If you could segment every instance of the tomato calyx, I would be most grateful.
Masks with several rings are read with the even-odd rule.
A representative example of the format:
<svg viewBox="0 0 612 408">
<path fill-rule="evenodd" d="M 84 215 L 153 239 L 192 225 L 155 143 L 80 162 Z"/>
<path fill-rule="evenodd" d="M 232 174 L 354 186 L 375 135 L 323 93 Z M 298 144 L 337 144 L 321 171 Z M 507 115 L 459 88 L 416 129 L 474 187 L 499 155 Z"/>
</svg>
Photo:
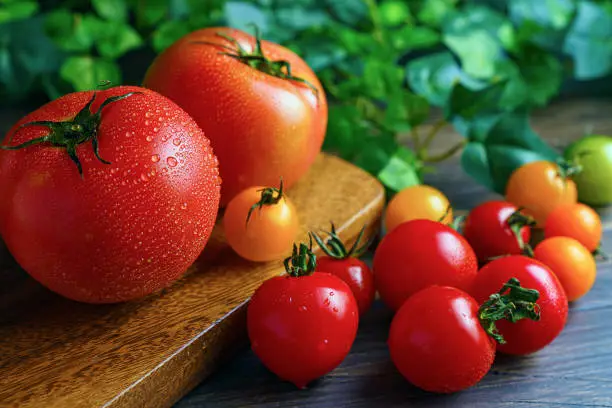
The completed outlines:
<svg viewBox="0 0 612 408">
<path fill-rule="evenodd" d="M 521 231 L 523 227 L 534 227 L 538 224 L 533 217 L 526 215 L 521 212 L 524 208 L 519 208 L 511 214 L 506 221 L 507 226 L 510 228 L 516 239 L 520 249 L 528 256 L 533 256 L 533 251 L 529 244 L 524 241 L 522 236 Z"/>
<path fill-rule="evenodd" d="M 487 301 L 482 304 L 478 311 L 479 320 L 484 330 L 496 341 L 501 344 L 506 344 L 505 340 L 496 327 L 496 321 L 504 319 L 514 323 L 527 318 L 537 322 L 540 318 L 540 310 L 539 306 L 536 302 L 540 295 L 537 290 L 522 287 L 518 279 L 512 278 L 502 286 L 498 293 L 492 294 Z"/>
<path fill-rule="evenodd" d="M 577 174 L 579 174 L 582 170 L 582 166 L 574 161 L 566 160 L 562 158 L 557 160 L 557 169 L 558 167 L 557 175 L 564 180 L 566 180 Z"/>
<path fill-rule="evenodd" d="M 264 206 L 269 206 L 278 204 L 283 197 L 283 181 L 281 177 L 279 188 L 268 187 L 258 190 L 258 192 L 261 192 L 260 199 L 258 202 L 252 205 L 248 212 L 246 220 L 247 225 L 254 210 L 259 208 L 260 212 Z"/>
<path fill-rule="evenodd" d="M 250 51 L 246 50 L 236 39 L 223 33 L 216 33 L 216 36 L 231 43 L 235 47 L 230 47 L 225 45 L 212 43 L 205 41 L 193 41 L 197 43 L 212 45 L 222 47 L 228 51 L 222 52 L 219 54 L 228 56 L 264 73 L 282 79 L 289 80 L 301 83 L 309 87 L 318 99 L 318 89 L 310 82 L 302 78 L 293 75 L 291 69 L 291 64 L 285 60 L 271 60 L 265 56 L 261 44 L 261 38 L 258 28 L 254 25 L 256 43 L 254 50 Z"/>
<path fill-rule="evenodd" d="M 299 243 L 299 250 L 296 244 L 293 245 L 292 255 L 284 260 L 284 266 L 288 275 L 292 277 L 299 277 L 311 275 L 315 271 L 317 262 L 316 256 L 312 251 L 312 239 L 309 246 L 303 243 Z"/>
<path fill-rule="evenodd" d="M 369 246 L 371 242 L 367 242 L 359 248 L 360 243 L 363 238 L 365 231 L 365 225 L 361 230 L 351 248 L 347 250 L 341 239 L 337 234 L 333 223 L 331 223 L 331 231 L 324 232 L 329 236 L 326 241 L 314 232 L 308 232 L 312 240 L 313 238 L 324 253 L 331 258 L 338 260 L 343 260 L 352 257 L 357 257 L 365 251 Z"/>
<path fill-rule="evenodd" d="M 17 132 L 26 127 L 38 126 L 47 127 L 51 132 L 44 136 L 30 140 L 16 146 L 4 145 L 0 146 L 4 150 L 17 150 L 38 144 L 47 143 L 54 147 L 63 148 L 77 167 L 81 177 L 83 177 L 83 172 L 81 163 L 76 153 L 76 146 L 86 142 L 91 141 L 93 150 L 96 158 L 101 162 L 105 164 L 112 164 L 100 157 L 98 138 L 98 131 L 101 121 L 101 114 L 103 109 L 108 105 L 136 94 L 141 94 L 141 92 L 130 92 L 125 94 L 107 98 L 100 106 L 96 112 L 91 112 L 91 107 L 96 97 L 96 91 L 93 96 L 81 110 L 76 115 L 72 120 L 60 122 L 48 121 L 34 121 L 22 124 L 14 131 L 8 139 L 8 143 L 11 143 L 13 137 Z"/>
</svg>

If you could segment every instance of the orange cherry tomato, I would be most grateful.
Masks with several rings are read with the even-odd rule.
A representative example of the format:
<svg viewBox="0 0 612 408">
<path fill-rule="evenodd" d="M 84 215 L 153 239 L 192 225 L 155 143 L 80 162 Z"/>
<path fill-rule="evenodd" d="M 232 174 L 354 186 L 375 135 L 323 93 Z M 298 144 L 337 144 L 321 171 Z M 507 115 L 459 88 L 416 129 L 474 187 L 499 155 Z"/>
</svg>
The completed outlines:
<svg viewBox="0 0 612 408">
<path fill-rule="evenodd" d="M 226 237 L 229 245 L 242 257 L 248 260 L 262 262 L 282 259 L 290 253 L 299 229 L 299 222 L 296 209 L 291 201 L 283 194 L 282 183 L 279 189 L 268 187 L 253 187 L 243 190 L 230 201 L 225 212 L 223 222 Z"/>
<path fill-rule="evenodd" d="M 518 207 L 524 207 L 524 213 L 533 216 L 539 227 L 544 227 L 548 215 L 557 207 L 564 204 L 575 204 L 577 200 L 577 189 L 575 183 L 565 175 L 560 166 L 555 163 L 547 161 L 534 161 L 520 167 L 511 174 L 506 187 L 506 199 Z"/>
<path fill-rule="evenodd" d="M 550 213 L 546 221 L 544 232 L 546 238 L 557 236 L 562 236 L 574 238 L 587 248 L 591 252 L 595 251 L 598 247 L 600 243 L 602 235 L 602 225 L 599 215 L 590 207 L 580 202 L 575 204 L 562 205 L 556 208 Z"/>
<path fill-rule="evenodd" d="M 404 222 L 416 219 L 428 219 L 434 221 L 440 221 L 445 224 L 451 223 L 453 218 L 452 210 L 448 199 L 442 192 L 428 185 L 416 185 L 404 189 L 396 194 L 389 203 L 386 210 L 385 221 L 385 225 L 388 233 L 400 224 Z"/>
<path fill-rule="evenodd" d="M 545 264 L 554 272 L 561 283 L 567 295 L 568 301 L 573 301 L 578 299 L 588 293 L 595 281 L 596 275 L 596 263 L 591 253 L 579 242 L 573 238 L 560 236 L 557 236 L 545 239 L 536 246 L 534 253 L 535 258 Z"/>
</svg>

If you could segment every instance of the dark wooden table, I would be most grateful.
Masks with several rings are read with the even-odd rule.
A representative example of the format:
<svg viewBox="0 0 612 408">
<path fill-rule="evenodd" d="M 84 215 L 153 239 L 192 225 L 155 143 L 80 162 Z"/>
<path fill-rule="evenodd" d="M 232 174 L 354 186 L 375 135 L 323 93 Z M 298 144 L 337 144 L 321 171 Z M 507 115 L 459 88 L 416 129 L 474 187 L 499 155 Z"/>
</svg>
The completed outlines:
<svg viewBox="0 0 612 408">
<path fill-rule="evenodd" d="M 386 341 L 392 314 L 378 301 L 362 320 L 357 338 L 350 354 L 338 368 L 305 390 L 297 390 L 293 385 L 280 381 L 263 366 L 250 350 L 244 350 L 228 364 L 176 404 L 175 408 L 218 407 L 393 407 L 397 406 L 416 407 L 612 407 L 612 263 L 600 261 L 596 283 L 588 295 L 572 304 L 566 328 L 554 343 L 540 352 L 523 359 L 499 355 L 491 372 L 474 388 L 449 396 L 432 395 L 421 391 L 407 383 L 395 369 L 389 358 Z M 590 127 L 595 132 L 612 135 L 612 100 L 575 100 L 557 104 L 537 114 L 533 122 L 535 129 L 555 146 L 561 147 L 585 133 Z M 460 170 L 457 157 L 438 167 L 438 172 L 429 176 L 426 181 L 446 192 L 455 208 L 468 209 L 488 198 L 496 197 L 479 186 Z M 608 214 L 611 209 L 602 209 L 602 215 L 607 221 L 603 248 L 612 254 L 612 217 Z M 442 149 L 460 137 L 449 130 L 440 139 L 436 149 Z"/>
</svg>

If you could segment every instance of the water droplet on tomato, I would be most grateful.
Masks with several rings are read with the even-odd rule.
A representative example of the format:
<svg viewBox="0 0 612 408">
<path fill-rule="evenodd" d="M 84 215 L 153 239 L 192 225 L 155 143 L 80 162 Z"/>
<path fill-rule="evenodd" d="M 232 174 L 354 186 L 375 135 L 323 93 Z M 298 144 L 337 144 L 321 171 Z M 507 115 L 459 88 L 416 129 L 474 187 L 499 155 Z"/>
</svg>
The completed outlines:
<svg viewBox="0 0 612 408">
<path fill-rule="evenodd" d="M 332 309 L 334 313 L 338 313 L 338 311 L 339 311 L 337 307 L 333 307 L 333 309 Z"/>
<path fill-rule="evenodd" d="M 140 177 L 140 179 L 144 182 L 150 181 L 149 180 L 149 176 L 147 174 L 143 173 L 142 173 Z"/>
<path fill-rule="evenodd" d="M 300 306 L 299 310 L 304 312 L 308 310 L 307 306 L 303 305 L 301 306 Z"/>
<path fill-rule="evenodd" d="M 152 123 L 148 120 L 145 120 L 144 124 L 147 126 L 148 126 Z"/>
<path fill-rule="evenodd" d="M 186 203 L 188 202 L 183 202 L 181 205 L 181 209 L 185 210 L 186 209 L 187 209 L 188 204 Z"/>
<path fill-rule="evenodd" d="M 160 116 L 159 118 L 158 116 L 158 121 L 161 122 L 165 119 L 164 118 Z"/>
<path fill-rule="evenodd" d="M 150 135 L 146 137 L 146 141 L 149 142 L 151 142 L 153 139 L 154 138 Z"/>
<path fill-rule="evenodd" d="M 176 167 L 178 163 L 177 159 L 171 156 L 167 158 L 167 162 L 168 166 L 172 167 Z"/>
<path fill-rule="evenodd" d="M 160 161 L 160 156 L 157 154 L 153 154 L 155 155 L 152 155 L 151 159 L 153 163 L 156 163 Z"/>
<path fill-rule="evenodd" d="M 132 136 L 132 133 L 128 131 L 127 131 L 125 135 L 127 138 L 128 136 L 128 138 Z"/>
<path fill-rule="evenodd" d="M 334 292 L 332 291 L 330 291 L 329 294 L 330 296 L 334 296 Z"/>
<path fill-rule="evenodd" d="M 324 305 L 327 306 L 328 306 L 332 303 L 331 302 L 327 297 L 324 301 Z"/>
<path fill-rule="evenodd" d="M 159 130 L 159 128 L 158 127 L 154 127 L 153 130 L 153 132 L 157 133 Z"/>
<path fill-rule="evenodd" d="M 181 140 L 177 138 L 176 137 L 173 141 L 173 143 L 175 146 L 179 146 L 181 144 Z"/>
<path fill-rule="evenodd" d="M 146 112 L 145 115 L 146 118 L 150 118 L 152 116 L 151 112 Z"/>
</svg>

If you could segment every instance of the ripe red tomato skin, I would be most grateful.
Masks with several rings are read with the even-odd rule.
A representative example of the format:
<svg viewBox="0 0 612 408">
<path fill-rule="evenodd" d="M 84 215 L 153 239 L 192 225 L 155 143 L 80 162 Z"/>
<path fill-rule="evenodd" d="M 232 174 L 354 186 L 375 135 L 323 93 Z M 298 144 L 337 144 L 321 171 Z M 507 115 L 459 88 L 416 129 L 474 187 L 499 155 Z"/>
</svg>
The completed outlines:
<svg viewBox="0 0 612 408">
<path fill-rule="evenodd" d="M 328 256 L 318 257 L 316 270 L 330 273 L 342 279 L 350 287 L 357 302 L 359 310 L 359 315 L 361 316 L 370 309 L 375 296 L 374 276 L 366 263 L 356 258 L 351 257 L 344 259 L 335 259 Z"/>
<path fill-rule="evenodd" d="M 359 321 L 357 304 L 349 286 L 339 278 L 329 273 L 315 272 L 311 275 L 299 277 L 282 276 L 269 279 L 260 286 L 252 297 L 247 310 L 247 327 L 252 349 L 268 369 L 283 379 L 292 382 L 299 388 L 304 388 L 309 382 L 324 375 L 341 363 L 349 352 L 356 336 Z"/>
<path fill-rule="evenodd" d="M 470 294 L 480 303 L 486 301 L 492 293 L 496 293 L 508 279 L 514 277 L 518 279 L 522 287 L 539 290 L 540 296 L 537 302 L 540 308 L 541 318 L 538 322 L 527 319 L 514 323 L 504 320 L 498 321 L 496 324 L 507 343 L 497 345 L 498 351 L 508 354 L 519 355 L 531 354 L 540 350 L 552 342 L 564 328 L 567 319 L 568 309 L 568 301 L 563 288 L 558 279 L 550 269 L 537 260 L 518 255 L 514 255 L 496 259 L 485 266 L 480 270 L 473 284 Z"/>
<path fill-rule="evenodd" d="M 456 288 L 437 286 L 431 286 L 416 293 L 407 300 L 394 316 L 390 330 L 388 343 L 392 360 L 400 372 L 409 382 L 427 391 L 441 393 L 450 393 L 459 391 L 472 386 L 481 380 L 490 369 L 495 357 L 495 343 L 483 329 L 478 319 L 478 303 L 466 293 Z"/>
<path fill-rule="evenodd" d="M 326 97 L 322 86 L 314 73 L 300 57 L 282 46 L 263 40 L 262 45 L 266 58 L 289 61 L 293 75 L 311 82 L 318 90 L 318 98 L 308 86 L 268 75 L 221 53 L 228 50 L 201 42 L 231 46 L 230 42 L 219 37 L 217 32 L 234 38 L 248 51 L 255 45 L 255 38 L 242 31 L 225 27 L 212 27 L 195 31 L 181 38 L 157 57 L 148 70 L 144 79 L 144 86 L 157 91 L 173 100 L 189 113 L 208 136 L 219 159 L 222 180 L 222 206 L 243 189 L 257 185 L 276 185 L 282 175 L 286 189 L 294 184 L 310 167 L 321 149 L 327 126 L 328 112 Z"/>
<path fill-rule="evenodd" d="M 508 217 L 518 209 L 514 204 L 503 201 L 494 200 L 483 203 L 471 210 L 465 222 L 463 234 L 474 250 L 480 263 L 487 263 L 491 258 L 506 255 L 521 255 L 522 251 L 512 230 L 507 224 Z M 531 236 L 530 228 L 525 226 L 521 230 L 521 236 L 524 242 L 528 243 Z"/>
<path fill-rule="evenodd" d="M 98 93 L 91 110 L 96 110 L 107 97 L 135 91 L 143 92 L 105 106 L 98 134 L 101 157 L 111 162 L 109 166 L 96 159 L 90 141 L 75 148 L 83 166 L 83 179 L 64 149 L 37 145 L 14 151 L 0 151 L 0 233 L 17 262 L 32 276 L 50 289 L 73 300 L 92 303 L 113 303 L 141 297 L 166 286 L 182 275 L 203 249 L 215 224 L 220 192 L 217 165 L 208 141 L 192 119 L 173 102 L 152 91 L 137 87 L 115 87 Z M 20 120 L 13 128 L 33 120 L 69 120 L 84 107 L 93 94 L 89 91 L 68 94 L 43 106 Z M 12 146 L 46 134 L 48 130 L 42 127 L 27 127 L 14 134 Z M 171 157 L 177 160 L 174 168 L 166 161 Z"/>
<path fill-rule="evenodd" d="M 473 250 L 464 238 L 451 228 L 438 222 L 422 219 L 416 219 L 401 224 L 383 238 L 375 253 L 373 264 L 375 285 L 384 303 L 393 310 L 398 310 L 402 303 L 413 294 L 431 285 L 439 285 L 450 286 L 465 290 L 469 289 L 477 273 L 477 260 Z"/>
</svg>

